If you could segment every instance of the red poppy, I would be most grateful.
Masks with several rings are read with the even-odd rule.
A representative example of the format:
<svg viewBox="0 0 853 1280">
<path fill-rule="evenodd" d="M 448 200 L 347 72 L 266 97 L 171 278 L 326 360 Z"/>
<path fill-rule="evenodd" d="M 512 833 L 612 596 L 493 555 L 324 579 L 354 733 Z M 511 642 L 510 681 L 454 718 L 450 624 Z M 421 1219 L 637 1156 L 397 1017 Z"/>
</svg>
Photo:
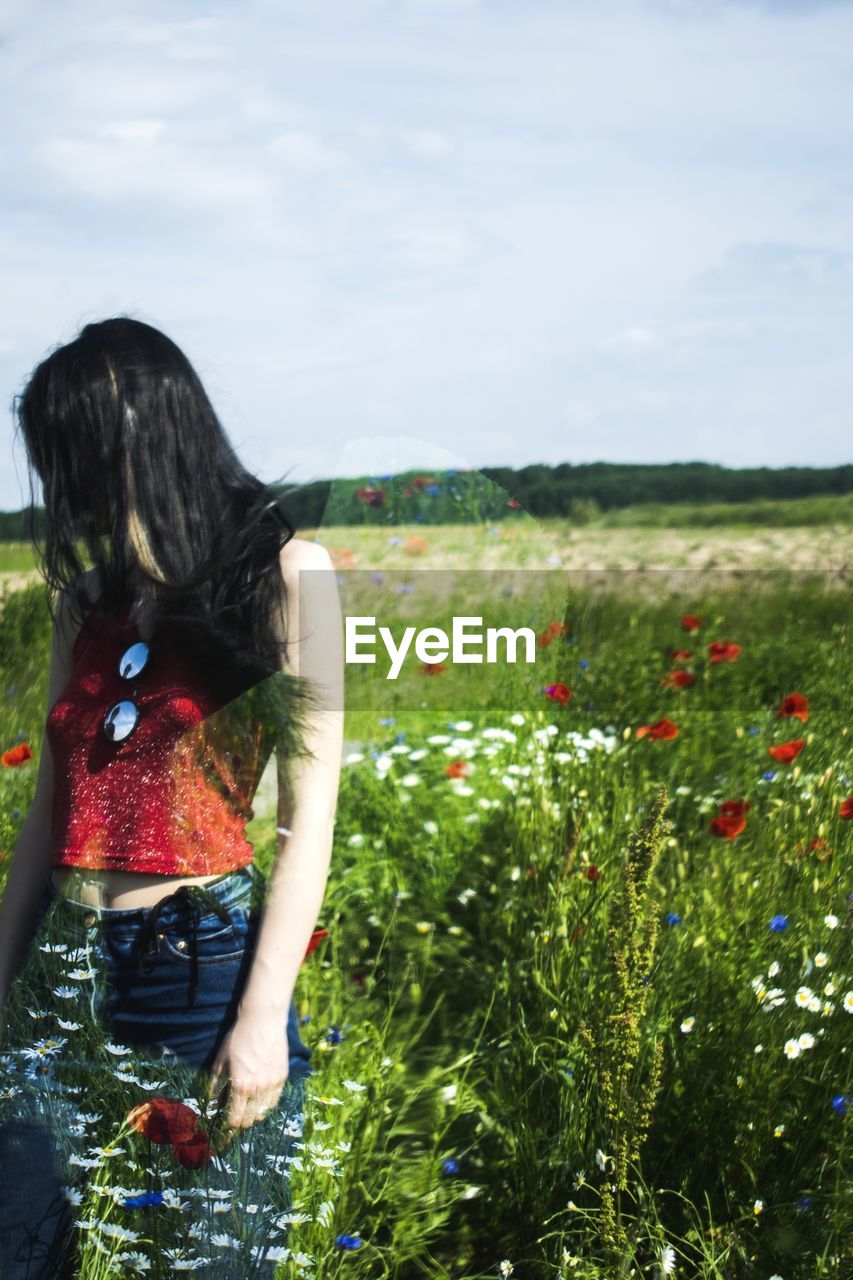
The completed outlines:
<svg viewBox="0 0 853 1280">
<path fill-rule="evenodd" d="M 667 657 L 671 663 L 685 662 L 690 660 L 693 656 L 693 651 L 684 649 L 670 650 Z"/>
<path fill-rule="evenodd" d="M 409 485 L 403 487 L 402 496 L 409 497 L 413 496 L 413 490 Z"/>
<path fill-rule="evenodd" d="M 587 869 L 586 874 L 586 878 L 590 881 L 595 881 L 600 878 L 601 874 L 597 866 L 590 864 Z"/>
<path fill-rule="evenodd" d="M 385 502 L 385 493 L 383 489 L 366 486 L 356 491 L 359 498 L 369 506 L 374 508 L 383 506 Z"/>
<path fill-rule="evenodd" d="M 513 510 L 519 509 L 520 505 L 521 505 L 519 501 L 513 498 L 510 498 L 507 503 L 508 507 Z"/>
<path fill-rule="evenodd" d="M 155 1143 L 181 1143 L 189 1141 L 198 1131 L 199 1115 L 180 1101 L 158 1095 L 131 1109 L 126 1118 L 131 1127 Z"/>
<path fill-rule="evenodd" d="M 198 1169 L 208 1162 L 212 1153 L 208 1142 L 207 1135 L 203 1130 L 199 1130 L 186 1140 L 172 1143 L 172 1150 L 179 1163 L 189 1169 Z"/>
<path fill-rule="evenodd" d="M 679 688 L 679 689 L 687 686 L 693 682 L 696 677 L 692 674 L 683 670 L 678 670 L 666 673 L 662 678 L 661 683 L 665 686 Z"/>
<path fill-rule="evenodd" d="M 850 795 L 842 801 L 839 811 L 839 816 L 844 819 L 848 820 L 853 818 L 853 795 Z"/>
<path fill-rule="evenodd" d="M 528 867 L 526 874 L 528 878 L 535 876 L 535 869 L 532 867 Z"/>
<path fill-rule="evenodd" d="M 430 485 L 436 484 L 434 478 L 430 476 L 419 475 L 412 478 L 411 483 L 412 486 L 417 489 L 423 489 Z"/>
<path fill-rule="evenodd" d="M 442 673 L 445 669 L 445 665 L 439 662 L 421 664 L 420 670 L 423 674 L 430 675 L 437 675 Z"/>
<path fill-rule="evenodd" d="M 32 758 L 32 752 L 29 746 L 26 742 L 22 742 L 14 747 L 6 751 L 0 755 L 0 764 L 9 767 L 19 766 Z"/>
<path fill-rule="evenodd" d="M 460 760 L 456 760 L 449 763 L 445 770 L 445 775 L 450 778 L 456 778 L 465 777 L 470 774 L 470 767 L 467 762 Z"/>
<path fill-rule="evenodd" d="M 773 758 L 782 763 L 790 763 L 799 753 L 803 748 L 805 744 L 805 739 L 797 739 L 768 748 L 768 752 Z"/>
<path fill-rule="evenodd" d="M 335 569 L 346 568 L 352 568 L 355 563 L 352 551 L 348 548 L 330 548 L 328 550 Z"/>
<path fill-rule="evenodd" d="M 639 726 L 636 731 L 636 737 L 641 738 L 647 735 L 652 739 L 667 740 L 675 738 L 679 731 L 676 725 L 665 716 L 653 724 Z"/>
<path fill-rule="evenodd" d="M 329 931 L 326 929 L 318 929 L 313 931 L 305 952 L 304 961 L 315 949 L 324 938 L 328 936 Z"/>
<path fill-rule="evenodd" d="M 539 644 L 543 647 L 550 643 L 558 635 L 568 633 L 570 628 L 563 623 L 556 621 L 552 621 L 548 625 L 544 632 L 539 635 Z"/>
<path fill-rule="evenodd" d="M 808 722 L 808 701 L 805 696 L 797 692 L 785 696 L 782 703 L 777 717 L 795 717 L 800 719 L 802 723 Z"/>
<path fill-rule="evenodd" d="M 734 813 L 727 815 L 721 813 L 710 820 L 710 830 L 714 835 L 733 840 L 746 828 L 746 820 L 742 813 L 738 814 Z"/>
<path fill-rule="evenodd" d="M 800 840 L 795 847 L 795 852 L 802 857 L 806 856 L 810 853 L 815 853 L 818 861 L 823 861 L 832 856 L 833 850 L 824 837 L 813 837 L 806 845 Z"/>
<path fill-rule="evenodd" d="M 405 540 L 404 547 L 404 551 L 408 554 L 422 554 L 428 549 L 428 543 L 427 539 L 420 535 L 412 535 Z"/>
<path fill-rule="evenodd" d="M 710 661 L 715 664 L 724 661 L 733 662 L 742 651 L 741 646 L 733 643 L 720 641 L 714 641 L 709 644 Z"/>
<path fill-rule="evenodd" d="M 547 697 L 554 701 L 558 701 L 565 705 L 567 704 L 572 695 L 571 691 L 564 683 L 557 683 L 546 686 L 545 692 Z"/>
<path fill-rule="evenodd" d="M 718 813 L 723 816 L 730 817 L 740 817 L 752 807 L 750 802 L 742 800 L 730 800 L 721 803 L 718 807 Z"/>
<path fill-rule="evenodd" d="M 581 921 L 572 932 L 570 936 L 570 941 L 574 943 L 580 940 L 586 932 L 586 925 Z"/>
<path fill-rule="evenodd" d="M 696 631 L 702 627 L 703 623 L 702 619 L 694 615 L 686 614 L 681 616 L 681 624 L 683 629 L 691 632 Z"/>
</svg>

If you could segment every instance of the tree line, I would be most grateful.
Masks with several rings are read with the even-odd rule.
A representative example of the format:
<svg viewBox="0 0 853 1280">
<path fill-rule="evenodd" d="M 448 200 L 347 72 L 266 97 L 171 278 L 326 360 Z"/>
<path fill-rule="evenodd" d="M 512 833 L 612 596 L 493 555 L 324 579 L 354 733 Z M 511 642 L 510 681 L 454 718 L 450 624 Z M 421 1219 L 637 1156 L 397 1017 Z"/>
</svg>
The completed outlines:
<svg viewBox="0 0 853 1280">
<path fill-rule="evenodd" d="M 365 476 L 275 487 L 283 506 L 298 530 L 328 525 L 419 523 L 436 524 L 512 518 L 514 512 L 585 520 L 624 507 L 659 503 L 695 505 L 847 495 L 853 492 L 853 464 L 827 468 L 794 467 L 737 469 L 704 462 L 649 464 L 596 462 L 590 463 L 531 464 L 522 468 L 484 467 L 477 470 L 445 470 Z M 30 537 L 30 508 L 12 512 L 0 512 L 0 541 L 28 541 Z M 44 537 L 44 509 L 38 506 L 33 514 L 35 534 Z"/>
</svg>

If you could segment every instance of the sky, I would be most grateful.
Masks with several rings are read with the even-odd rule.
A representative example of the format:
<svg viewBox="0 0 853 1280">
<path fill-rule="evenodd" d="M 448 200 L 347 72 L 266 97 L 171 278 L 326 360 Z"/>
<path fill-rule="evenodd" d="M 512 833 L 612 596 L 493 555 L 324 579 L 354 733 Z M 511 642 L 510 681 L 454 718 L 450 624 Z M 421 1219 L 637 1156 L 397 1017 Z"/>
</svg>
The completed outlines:
<svg viewBox="0 0 853 1280">
<path fill-rule="evenodd" d="M 853 3 L 806 0 L 386 0 L 242 0 L 241 4 L 9 0 L 0 12 L 0 100 L 5 119 L 0 206 L 0 376 L 4 435 L 0 509 L 17 509 L 29 500 L 24 450 L 14 435 L 13 400 L 37 362 L 89 321 L 125 313 L 163 329 L 191 358 L 240 457 L 261 479 L 295 482 L 418 466 L 522 466 L 529 463 L 707 461 L 732 466 L 836 465 L 850 461 L 853 303 Z"/>
</svg>

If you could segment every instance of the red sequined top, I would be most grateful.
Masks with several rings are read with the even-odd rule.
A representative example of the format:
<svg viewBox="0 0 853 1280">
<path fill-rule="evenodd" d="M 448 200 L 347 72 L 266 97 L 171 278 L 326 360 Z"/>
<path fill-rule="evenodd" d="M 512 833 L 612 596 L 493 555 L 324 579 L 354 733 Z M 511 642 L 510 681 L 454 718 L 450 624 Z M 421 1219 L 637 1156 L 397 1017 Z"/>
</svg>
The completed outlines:
<svg viewBox="0 0 853 1280">
<path fill-rule="evenodd" d="M 240 696 L 225 702 L 183 646 L 155 633 L 149 643 L 149 660 L 138 676 L 129 681 L 118 674 L 119 660 L 127 647 L 142 638 L 128 615 L 129 605 L 114 619 L 95 610 L 81 629 L 74 644 L 72 676 L 47 715 L 46 728 L 54 765 L 51 864 L 172 875 L 211 875 L 236 869 L 253 861 L 254 847 L 245 834 L 245 826 L 253 817 L 252 801 L 274 744 L 264 726 L 245 713 L 252 700 Z M 104 716 L 113 704 L 130 697 L 140 713 L 136 728 L 124 739 L 112 742 L 103 731 Z"/>
</svg>

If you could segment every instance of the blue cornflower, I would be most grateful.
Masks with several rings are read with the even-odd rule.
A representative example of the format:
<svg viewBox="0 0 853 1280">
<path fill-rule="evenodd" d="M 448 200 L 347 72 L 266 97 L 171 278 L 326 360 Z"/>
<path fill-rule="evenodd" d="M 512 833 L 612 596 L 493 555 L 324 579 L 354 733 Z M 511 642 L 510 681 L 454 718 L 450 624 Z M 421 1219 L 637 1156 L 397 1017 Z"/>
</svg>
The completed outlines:
<svg viewBox="0 0 853 1280">
<path fill-rule="evenodd" d="M 414 590 L 414 586 L 411 584 L 400 584 L 395 587 L 395 592 L 399 594 L 409 593 Z"/>
<path fill-rule="evenodd" d="M 578 667 L 582 670 L 586 670 L 590 665 L 589 661 L 585 659 L 578 660 Z"/>
<path fill-rule="evenodd" d="M 682 916 L 670 911 L 665 918 L 666 922 L 672 926 L 682 923 Z"/>
<path fill-rule="evenodd" d="M 396 717 L 392 716 L 391 717 L 379 718 L 379 723 L 383 725 L 392 725 L 395 723 Z"/>
<path fill-rule="evenodd" d="M 304 1014 L 299 1017 L 299 1024 L 305 1024 L 311 1021 L 311 1014 Z"/>
<path fill-rule="evenodd" d="M 396 742 L 401 743 L 405 741 L 407 734 L 403 731 L 398 731 L 396 735 Z"/>
<path fill-rule="evenodd" d="M 341 1029 L 335 1026 L 330 1026 L 325 1037 L 325 1038 L 328 1043 L 335 1044 L 339 1044 L 343 1038 L 340 1030 Z"/>
<path fill-rule="evenodd" d="M 419 513 L 415 516 L 416 521 L 421 521 L 425 520 L 425 517 L 424 513 Z"/>
<path fill-rule="evenodd" d="M 447 1158 L 442 1161 L 442 1167 L 443 1171 L 449 1174 L 454 1174 L 459 1172 L 459 1163 L 453 1158 Z"/>
<path fill-rule="evenodd" d="M 356 1236 L 341 1233 L 336 1238 L 336 1244 L 345 1249 L 354 1250 L 362 1246 L 363 1240 Z"/>
<path fill-rule="evenodd" d="M 773 781 L 776 777 L 776 771 L 772 770 L 768 770 L 762 773 L 762 779 L 769 781 Z"/>
<path fill-rule="evenodd" d="M 380 477 L 383 482 L 390 481 L 393 477 L 393 473 L 387 473 Z"/>
<path fill-rule="evenodd" d="M 425 492 L 431 496 L 435 496 L 441 492 L 440 487 L 436 484 L 430 484 L 425 487 Z"/>
<path fill-rule="evenodd" d="M 751 726 L 747 728 L 747 733 L 751 736 L 757 736 L 760 732 L 760 728 L 757 726 Z"/>
<path fill-rule="evenodd" d="M 445 474 L 449 478 L 454 476 L 457 474 L 457 470 L 453 469 L 448 469 Z"/>
<path fill-rule="evenodd" d="M 842 1116 L 846 1115 L 848 1104 L 850 1100 L 849 1095 L 839 1094 L 832 1098 L 832 1109 Z"/>
<path fill-rule="evenodd" d="M 371 577 L 372 581 L 379 583 L 383 583 L 385 579 L 385 574 L 379 571 L 375 571 L 371 573 Z"/>
<path fill-rule="evenodd" d="M 123 1200 L 123 1207 L 132 1209 L 160 1204 L 164 1201 L 164 1194 L 160 1191 L 148 1191 L 135 1196 L 127 1197 Z"/>
<path fill-rule="evenodd" d="M 391 535 L 388 539 L 388 544 L 391 546 L 400 545 L 403 541 L 402 537 L 395 535 Z"/>
<path fill-rule="evenodd" d="M 812 1198 L 810 1195 L 802 1195 L 797 1202 L 797 1212 L 806 1212 L 809 1208 L 811 1204 Z"/>
<path fill-rule="evenodd" d="M 774 931 L 783 931 L 787 928 L 788 922 L 788 918 L 785 916 L 780 914 L 773 917 L 770 922 L 770 928 Z"/>
<path fill-rule="evenodd" d="M 564 635 L 565 643 L 573 645 L 578 643 L 578 639 L 576 635 L 569 634 Z"/>
</svg>

